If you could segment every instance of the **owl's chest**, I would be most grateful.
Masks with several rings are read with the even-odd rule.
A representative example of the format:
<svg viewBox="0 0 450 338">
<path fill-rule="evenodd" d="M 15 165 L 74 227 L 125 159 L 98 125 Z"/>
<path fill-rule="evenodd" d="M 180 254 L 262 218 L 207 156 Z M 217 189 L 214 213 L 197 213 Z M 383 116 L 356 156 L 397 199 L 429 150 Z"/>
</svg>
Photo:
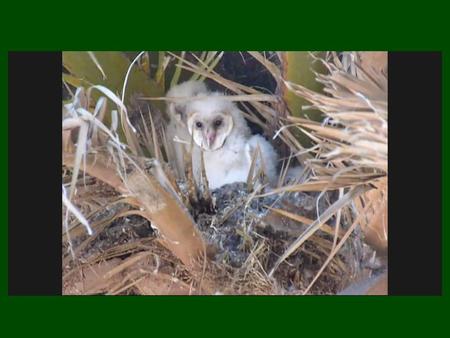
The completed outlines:
<svg viewBox="0 0 450 338">
<path fill-rule="evenodd" d="M 210 188 L 214 189 L 225 184 L 242 181 L 241 182 L 246 181 L 248 173 L 249 166 L 247 158 L 244 152 L 244 148 L 225 149 L 217 151 L 204 154 L 206 174 L 208 178 Z"/>
<path fill-rule="evenodd" d="M 223 173 L 227 173 L 228 171 L 232 169 L 243 165 L 245 161 L 245 155 L 242 149 L 222 149 L 217 151 L 204 153 L 205 163 L 205 168 L 210 170 L 217 169 Z"/>
</svg>

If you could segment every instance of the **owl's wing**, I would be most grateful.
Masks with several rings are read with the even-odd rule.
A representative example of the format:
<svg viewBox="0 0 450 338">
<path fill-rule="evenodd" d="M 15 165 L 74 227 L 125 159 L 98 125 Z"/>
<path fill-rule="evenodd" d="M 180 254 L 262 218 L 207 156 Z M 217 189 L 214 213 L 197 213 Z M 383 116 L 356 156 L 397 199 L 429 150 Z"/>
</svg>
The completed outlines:
<svg viewBox="0 0 450 338">
<path fill-rule="evenodd" d="M 253 158 L 253 154 L 257 151 L 256 156 L 255 168 L 255 172 L 258 172 L 261 168 L 271 183 L 275 182 L 277 177 L 277 173 L 276 168 L 277 164 L 278 156 L 272 146 L 265 138 L 260 135 L 253 135 L 248 141 L 246 147 L 247 158 L 249 159 L 250 164 Z"/>
</svg>

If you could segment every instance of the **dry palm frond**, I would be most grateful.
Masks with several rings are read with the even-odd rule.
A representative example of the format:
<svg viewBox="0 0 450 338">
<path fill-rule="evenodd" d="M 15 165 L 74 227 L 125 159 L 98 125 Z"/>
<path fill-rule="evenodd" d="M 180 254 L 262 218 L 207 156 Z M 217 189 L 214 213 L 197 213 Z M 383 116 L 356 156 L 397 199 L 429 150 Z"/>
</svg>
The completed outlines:
<svg viewBox="0 0 450 338">
<path fill-rule="evenodd" d="M 387 175 L 388 171 L 387 158 L 387 122 L 388 118 L 387 95 L 387 70 L 385 53 L 342 53 L 341 58 L 335 53 L 328 53 L 324 60 L 311 55 L 328 70 L 327 74 L 316 73 L 316 80 L 324 86 L 323 92 L 315 92 L 305 87 L 282 78 L 283 74 L 275 64 L 266 59 L 262 53 L 252 52 L 251 55 L 267 68 L 279 85 L 285 86 L 289 90 L 310 102 L 311 106 L 303 107 L 322 111 L 326 115 L 323 124 L 287 114 L 286 124 L 282 124 L 275 137 L 281 136 L 284 142 L 291 147 L 291 153 L 304 154 L 299 159 L 306 159 L 305 164 L 312 174 L 306 181 L 300 184 L 281 186 L 260 196 L 300 191 L 320 191 L 322 195 L 326 190 L 349 189 L 349 191 L 324 212 L 285 252 L 275 264 L 270 273 L 272 275 L 279 264 L 295 251 L 320 228 L 323 223 L 333 215 L 337 215 L 339 219 L 343 210 L 348 209 L 353 210 L 369 242 L 375 243 L 380 247 L 386 247 L 387 239 L 386 231 L 387 223 Z M 306 134 L 315 144 L 309 151 L 304 149 L 292 134 L 291 130 Z M 335 235 L 333 250 L 327 263 L 342 245 L 343 241 L 338 243 Z M 325 267 L 326 262 L 314 280 L 316 280 Z"/>
<path fill-rule="evenodd" d="M 74 169 L 71 187 L 73 192 L 74 180 L 78 179 L 78 171 L 80 170 L 109 184 L 122 194 L 127 196 L 129 200 L 133 200 L 133 206 L 141 209 L 140 214 L 149 220 L 158 230 L 164 244 L 170 250 L 186 265 L 194 269 L 203 255 L 205 245 L 200 234 L 196 229 L 193 221 L 179 197 L 173 184 L 174 180 L 166 173 L 158 160 L 147 161 L 135 156 L 137 148 L 131 151 L 118 140 L 114 128 L 111 130 L 95 117 L 89 110 L 88 103 L 83 108 L 81 100 L 77 99 L 78 104 L 67 107 L 72 116 L 63 120 L 65 142 L 66 146 L 63 155 L 63 164 Z M 93 125 L 97 127 L 96 132 L 103 136 L 98 139 L 104 139 L 105 143 L 94 148 L 89 148 L 88 131 Z M 120 99 L 105 88 L 101 88 L 95 87 L 104 93 L 126 114 L 127 110 Z M 83 137 L 79 137 L 76 145 L 68 146 L 70 142 L 68 132 L 81 125 L 80 132 Z M 134 141 L 132 128 L 128 128 L 129 133 L 125 133 L 130 140 Z M 67 152 L 68 149 L 76 149 L 76 153 Z M 121 121 L 127 120 L 125 115 L 121 115 Z M 125 122 L 121 125 L 125 129 L 129 123 Z M 157 141 L 153 131 L 153 142 Z M 87 97 L 89 98 L 90 90 L 87 90 Z M 136 147 L 140 146 L 135 142 Z"/>
<path fill-rule="evenodd" d="M 272 208 L 270 207 L 266 207 L 270 210 L 281 215 L 289 218 L 295 221 L 309 225 L 313 224 L 315 222 L 314 221 L 306 217 L 289 212 L 285 210 Z M 333 235 L 335 234 L 335 229 L 334 231 L 332 227 L 325 223 L 324 222 L 321 226 L 321 230 L 326 233 Z M 343 233 L 338 233 L 339 237 L 343 237 Z"/>
<path fill-rule="evenodd" d="M 324 85 L 324 93 L 317 93 L 295 83 L 283 81 L 287 88 L 310 102 L 311 106 L 306 107 L 322 111 L 327 116 L 323 124 L 295 117 L 288 117 L 288 121 L 313 139 L 319 147 L 314 150 L 314 158 L 307 162 L 313 173 L 310 183 L 281 188 L 286 191 L 297 190 L 319 183 L 322 189 L 353 188 L 361 187 L 370 184 L 372 189 L 352 197 L 353 209 L 359 224 L 366 236 L 366 241 L 379 250 L 385 251 L 387 247 L 387 178 L 388 170 L 387 127 L 388 117 L 387 94 L 387 66 L 381 62 L 387 54 L 367 55 L 363 53 L 344 53 L 342 61 L 333 53 L 325 60 L 319 59 L 328 69 L 328 74 L 316 74 L 317 80 Z M 303 242 L 304 234 L 291 247 L 280 260 L 291 252 Z M 332 250 L 329 260 L 343 243 L 342 241 Z M 327 261 L 316 276 L 315 281 L 330 260 Z M 376 62 L 372 62 L 370 58 L 376 58 Z"/>
<path fill-rule="evenodd" d="M 326 75 L 317 74 L 317 79 L 325 85 L 324 91 L 330 95 L 312 92 L 306 88 L 286 81 L 286 86 L 296 94 L 303 97 L 312 103 L 312 108 L 319 109 L 327 115 L 327 124 L 321 125 L 313 122 L 292 117 L 289 120 L 296 124 L 302 130 L 308 130 L 318 142 L 320 149 L 317 153 L 315 159 L 308 162 L 318 177 L 327 177 L 335 183 L 341 175 L 345 173 L 350 181 L 354 180 L 356 184 L 361 184 L 361 177 L 365 183 L 387 175 L 388 168 L 387 161 L 387 76 L 382 74 L 375 76 L 355 63 L 358 75 L 352 75 L 332 63 L 328 63 L 322 60 L 327 66 L 330 72 Z"/>
</svg>

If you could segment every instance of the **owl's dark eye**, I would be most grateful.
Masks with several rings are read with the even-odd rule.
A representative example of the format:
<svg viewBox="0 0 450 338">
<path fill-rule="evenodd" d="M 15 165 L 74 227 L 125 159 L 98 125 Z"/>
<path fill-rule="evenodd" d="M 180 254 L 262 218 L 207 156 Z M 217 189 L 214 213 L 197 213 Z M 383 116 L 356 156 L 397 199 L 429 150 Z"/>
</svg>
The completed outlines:
<svg viewBox="0 0 450 338">
<path fill-rule="evenodd" d="M 222 120 L 218 119 L 220 120 L 216 120 L 214 123 L 215 128 L 216 127 L 220 127 L 222 124 Z"/>
<path fill-rule="evenodd" d="M 195 124 L 197 128 L 201 129 L 203 125 L 201 122 L 196 122 L 196 124 Z"/>
</svg>

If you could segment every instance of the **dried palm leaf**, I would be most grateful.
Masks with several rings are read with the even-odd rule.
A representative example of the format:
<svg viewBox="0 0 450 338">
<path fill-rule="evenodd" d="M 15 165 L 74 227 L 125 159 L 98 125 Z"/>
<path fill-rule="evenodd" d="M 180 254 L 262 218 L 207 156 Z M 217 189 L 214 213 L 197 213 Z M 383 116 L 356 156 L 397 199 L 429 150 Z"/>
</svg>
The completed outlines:
<svg viewBox="0 0 450 338">
<path fill-rule="evenodd" d="M 387 137 L 388 133 L 387 76 L 387 53 L 373 53 L 359 52 L 361 53 L 343 53 L 340 59 L 336 53 L 330 53 L 326 59 L 318 59 L 328 70 L 328 74 L 316 74 L 317 81 L 324 85 L 324 93 L 317 93 L 305 87 L 288 81 L 284 81 L 287 88 L 297 95 L 309 101 L 311 105 L 305 108 L 319 109 L 328 117 L 322 124 L 295 117 L 288 117 L 288 121 L 311 137 L 319 146 L 314 152 L 314 158 L 307 162 L 313 173 L 312 182 L 328 182 L 328 188 L 334 189 L 339 188 L 354 187 L 370 184 L 371 190 L 354 199 L 354 210 L 356 214 L 365 213 L 359 220 L 367 242 L 384 253 L 387 247 L 387 190 L 388 158 Z M 297 186 L 283 189 L 301 189 L 301 186 Z M 372 208 L 364 209 L 370 203 Z"/>
</svg>

